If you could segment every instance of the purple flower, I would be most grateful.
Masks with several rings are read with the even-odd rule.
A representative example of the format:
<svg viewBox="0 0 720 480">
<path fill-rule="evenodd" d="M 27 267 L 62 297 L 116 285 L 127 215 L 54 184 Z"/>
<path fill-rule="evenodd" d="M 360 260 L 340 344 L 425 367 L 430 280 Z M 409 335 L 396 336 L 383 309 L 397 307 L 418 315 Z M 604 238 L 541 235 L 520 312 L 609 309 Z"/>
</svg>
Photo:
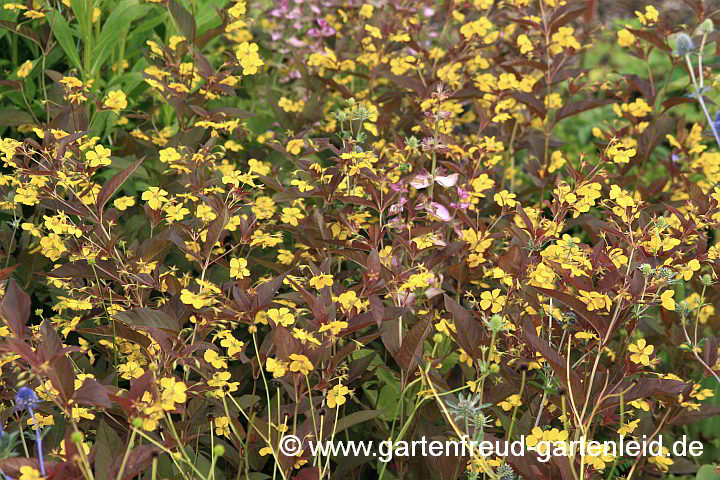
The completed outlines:
<svg viewBox="0 0 720 480">
<path fill-rule="evenodd" d="M 36 408 L 39 400 L 36 394 L 33 390 L 28 387 L 23 386 L 18 389 L 15 396 L 15 410 L 26 410 L 30 411 Z"/>
<path fill-rule="evenodd" d="M 40 472 L 43 477 L 45 476 L 44 456 L 43 455 L 41 426 L 38 422 L 34 411 L 37 407 L 39 400 L 34 390 L 24 386 L 18 389 L 15 396 L 15 405 L 14 409 L 17 411 L 22 410 L 27 410 L 32 418 L 36 429 L 36 442 L 38 461 L 39 459 Z"/>
</svg>

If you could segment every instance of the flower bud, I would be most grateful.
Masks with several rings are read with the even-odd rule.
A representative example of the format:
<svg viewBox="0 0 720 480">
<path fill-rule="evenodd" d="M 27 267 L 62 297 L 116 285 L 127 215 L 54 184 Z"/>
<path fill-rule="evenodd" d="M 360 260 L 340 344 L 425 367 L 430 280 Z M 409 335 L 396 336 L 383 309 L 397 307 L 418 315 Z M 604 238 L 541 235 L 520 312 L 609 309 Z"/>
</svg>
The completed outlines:
<svg viewBox="0 0 720 480">
<path fill-rule="evenodd" d="M 504 324 L 503 320 L 501 316 L 497 314 L 496 314 L 491 317 L 489 324 L 490 330 L 496 333 L 504 329 Z"/>
<path fill-rule="evenodd" d="M 224 455 L 225 451 L 225 447 L 222 445 L 216 445 L 213 449 L 213 455 L 217 457 L 221 457 Z"/>
<path fill-rule="evenodd" d="M 84 438 L 83 434 L 78 431 L 76 431 L 71 434 L 70 438 L 73 444 L 81 444 Z"/>
<path fill-rule="evenodd" d="M 143 423 L 143 421 L 141 418 L 137 417 L 132 420 L 132 426 L 136 428 L 138 428 L 142 427 Z"/>
<path fill-rule="evenodd" d="M 713 22 L 710 18 L 706 18 L 702 23 L 700 23 L 697 27 L 694 33 L 697 35 L 707 35 L 713 32 L 714 28 Z"/>
</svg>

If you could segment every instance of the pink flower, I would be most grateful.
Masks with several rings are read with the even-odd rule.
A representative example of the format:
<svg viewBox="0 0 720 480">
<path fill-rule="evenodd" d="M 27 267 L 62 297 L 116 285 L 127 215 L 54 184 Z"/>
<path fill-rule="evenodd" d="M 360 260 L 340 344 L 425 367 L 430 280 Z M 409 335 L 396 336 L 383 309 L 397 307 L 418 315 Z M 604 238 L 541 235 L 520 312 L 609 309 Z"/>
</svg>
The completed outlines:
<svg viewBox="0 0 720 480">
<path fill-rule="evenodd" d="M 312 37 L 327 37 L 335 35 L 336 31 L 324 19 L 318 18 L 316 21 L 320 28 L 312 28 L 306 33 Z"/>
<path fill-rule="evenodd" d="M 391 216 L 397 215 L 403 212 L 404 208 L 404 204 L 407 203 L 407 199 L 405 197 L 401 197 L 398 203 L 391 205 L 389 209 L 388 214 Z"/>
<path fill-rule="evenodd" d="M 410 182 L 410 185 L 419 190 L 426 188 L 430 185 L 432 177 L 428 172 L 424 171 L 415 176 Z M 453 186 L 457 183 L 459 175 L 456 173 L 445 176 L 436 174 L 435 178 L 435 182 L 447 188 Z"/>
<path fill-rule="evenodd" d="M 439 218 L 444 221 L 450 221 L 452 217 L 451 216 L 448 209 L 440 203 L 436 202 L 431 202 L 427 205 L 425 205 L 418 207 L 427 211 L 434 216 Z"/>
<path fill-rule="evenodd" d="M 407 193 L 408 189 L 404 187 L 403 182 L 398 182 L 394 183 L 389 184 L 391 188 L 394 192 L 403 193 Z"/>
<path fill-rule="evenodd" d="M 451 207 L 464 210 L 468 208 L 470 204 L 469 199 L 469 192 L 461 187 L 456 187 L 459 199 L 459 202 L 454 202 L 450 204 Z"/>
<path fill-rule="evenodd" d="M 459 175 L 458 173 L 456 173 L 446 176 L 437 176 L 437 174 L 435 178 L 435 182 L 447 188 L 453 186 L 457 183 Z"/>
</svg>

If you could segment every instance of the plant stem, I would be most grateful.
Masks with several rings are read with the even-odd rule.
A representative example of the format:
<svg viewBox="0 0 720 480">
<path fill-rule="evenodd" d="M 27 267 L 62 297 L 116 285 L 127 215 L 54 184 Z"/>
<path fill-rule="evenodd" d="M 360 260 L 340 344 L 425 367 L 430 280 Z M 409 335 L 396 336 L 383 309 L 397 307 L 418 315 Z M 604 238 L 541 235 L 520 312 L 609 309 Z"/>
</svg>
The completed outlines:
<svg viewBox="0 0 720 480">
<path fill-rule="evenodd" d="M 122 480 L 124 471 L 129 457 L 130 452 L 134 444 L 135 438 L 137 434 L 137 430 L 133 427 L 132 431 L 127 448 L 126 449 L 118 474 L 116 478 L 118 480 Z"/>
<path fill-rule="evenodd" d="M 720 136 L 718 133 L 716 126 L 709 113 L 706 105 L 703 98 L 702 91 L 702 87 L 698 84 L 693 68 L 690 58 L 688 53 L 685 57 L 689 70 L 691 77 L 691 79 L 696 91 L 696 97 L 702 109 L 709 124 L 716 142 L 717 146 L 720 147 Z"/>
<path fill-rule="evenodd" d="M 45 476 L 46 475 L 45 471 L 44 458 L 42 443 L 42 430 L 40 424 L 39 424 L 33 408 L 29 407 L 28 411 L 32 417 L 35 425 L 36 436 L 36 446 L 41 476 Z"/>
</svg>

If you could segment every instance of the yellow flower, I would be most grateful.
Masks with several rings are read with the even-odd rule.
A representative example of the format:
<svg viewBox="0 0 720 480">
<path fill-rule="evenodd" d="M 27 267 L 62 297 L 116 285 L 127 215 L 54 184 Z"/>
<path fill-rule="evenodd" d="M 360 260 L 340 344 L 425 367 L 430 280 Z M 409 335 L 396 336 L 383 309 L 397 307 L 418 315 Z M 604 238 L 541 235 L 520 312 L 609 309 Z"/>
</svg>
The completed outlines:
<svg viewBox="0 0 720 480">
<path fill-rule="evenodd" d="M 27 60 L 18 68 L 17 73 L 17 77 L 20 78 L 25 78 L 29 75 L 32 70 L 33 66 L 33 62 L 29 60 Z"/>
<path fill-rule="evenodd" d="M 288 308 L 283 307 L 279 309 L 273 308 L 268 310 L 267 313 L 268 318 L 277 324 L 287 327 L 293 324 L 295 320 L 293 315 Z"/>
<path fill-rule="evenodd" d="M 185 403 L 187 398 L 186 392 L 187 386 L 182 382 L 178 382 L 172 377 L 165 377 L 160 380 L 160 385 L 162 389 L 162 393 L 161 395 L 164 402 L 166 401 L 174 403 Z"/>
<path fill-rule="evenodd" d="M 626 29 L 621 29 L 623 30 L 618 31 L 617 35 L 618 39 L 618 45 L 622 47 L 627 47 L 631 46 L 635 44 L 636 38 L 630 31 Z"/>
<path fill-rule="evenodd" d="M 513 394 L 505 399 L 505 400 L 497 404 L 505 411 L 510 411 L 513 407 L 522 405 L 521 399 L 519 394 Z"/>
<path fill-rule="evenodd" d="M 281 361 L 271 358 L 267 358 L 266 363 L 266 369 L 273 374 L 273 378 L 278 378 L 283 377 L 286 373 L 288 367 L 286 362 Z"/>
<path fill-rule="evenodd" d="M 111 164 L 110 156 L 111 150 L 101 145 L 97 145 L 94 149 L 87 152 L 86 154 L 86 158 L 89 162 L 91 168 L 102 166 L 106 166 Z"/>
<path fill-rule="evenodd" d="M 329 287 L 333 285 L 333 276 L 328 274 L 321 274 L 311 278 L 309 282 L 311 286 L 319 290 L 325 287 Z"/>
<path fill-rule="evenodd" d="M 283 208 L 281 217 L 281 221 L 289 224 L 293 226 L 299 226 L 299 220 L 304 219 L 304 216 L 299 208 L 293 207 L 286 207 L 288 208 Z"/>
<path fill-rule="evenodd" d="M 39 413 L 35 413 L 35 418 L 30 417 L 27 421 L 28 426 L 31 426 L 33 430 L 37 430 L 37 426 L 35 424 L 36 419 L 40 427 L 55 425 L 55 420 L 54 416 L 50 415 L 45 416 Z"/>
<path fill-rule="evenodd" d="M 520 34 L 517 39 L 517 44 L 520 49 L 521 54 L 525 54 L 532 51 L 534 47 L 528 36 L 525 34 Z"/>
<path fill-rule="evenodd" d="M 502 190 L 494 195 L 494 199 L 500 207 L 507 206 L 513 208 L 517 203 L 516 199 L 516 194 L 511 193 L 507 190 Z"/>
<path fill-rule="evenodd" d="M 32 467 L 28 466 L 21 466 L 19 470 L 20 474 L 19 480 L 42 480 L 44 477 L 41 476 L 40 472 Z"/>
<path fill-rule="evenodd" d="M 493 26 L 493 24 L 485 17 L 481 17 L 477 20 L 472 22 L 467 23 L 461 27 L 460 32 L 467 40 L 470 40 L 473 36 L 478 35 L 476 36 L 484 37 Z"/>
<path fill-rule="evenodd" d="M 607 152 L 609 157 L 616 163 L 621 163 L 626 164 L 629 162 L 630 158 L 636 156 L 636 151 L 634 148 L 626 149 L 622 148 L 622 145 L 617 144 L 610 147 Z M 617 187 L 615 184 L 613 187 Z"/>
<path fill-rule="evenodd" d="M 230 428 L 229 419 L 226 415 L 221 417 L 217 417 L 214 419 L 215 433 L 216 435 L 221 436 L 229 437 L 230 433 Z"/>
<path fill-rule="evenodd" d="M 644 339 L 639 339 L 636 344 L 631 344 L 627 349 L 634 354 L 631 357 L 631 361 L 637 364 L 641 364 L 645 366 L 649 366 L 649 357 L 653 352 L 655 348 L 651 345 L 647 345 L 646 340 Z"/>
<path fill-rule="evenodd" d="M 227 363 L 215 350 L 207 349 L 204 353 L 203 357 L 205 361 L 211 364 L 214 368 L 221 369 L 227 369 Z"/>
<path fill-rule="evenodd" d="M 297 155 L 301 152 L 304 145 L 304 140 L 300 139 L 295 139 L 289 141 L 286 147 L 287 152 L 292 154 L 293 155 Z"/>
<path fill-rule="evenodd" d="M 244 342 L 238 340 L 234 337 L 230 331 L 223 331 L 218 334 L 218 337 L 222 338 L 220 345 L 227 349 L 227 353 L 229 357 L 232 357 L 243 350 Z"/>
<path fill-rule="evenodd" d="M 595 333 L 586 331 L 582 331 L 577 333 L 576 332 L 575 336 L 577 339 L 590 340 L 598 337 Z"/>
<path fill-rule="evenodd" d="M 338 384 L 328 391 L 327 396 L 327 404 L 328 408 L 336 408 L 336 406 L 340 406 L 346 403 L 346 398 L 344 397 L 352 392 L 345 385 Z"/>
<path fill-rule="evenodd" d="M 348 327 L 348 322 L 342 321 L 336 321 L 338 320 L 325 324 L 320 327 L 319 332 L 330 331 L 332 336 L 336 336 L 339 332 Z"/>
<path fill-rule="evenodd" d="M 306 375 L 314 368 L 312 363 L 310 361 L 305 355 L 295 354 L 290 354 L 289 359 L 291 360 L 290 367 L 290 372 L 299 372 Z"/>
<path fill-rule="evenodd" d="M 347 290 L 349 291 L 343 293 L 336 297 L 333 297 L 333 301 L 339 302 L 342 306 L 344 310 L 348 310 L 354 306 L 357 301 L 357 296 L 356 292 L 352 290 Z"/>
<path fill-rule="evenodd" d="M 119 90 L 115 90 L 109 92 L 104 102 L 104 106 L 114 111 L 114 112 L 118 112 L 128 107 L 128 105 L 125 93 Z"/>
<path fill-rule="evenodd" d="M 252 75 L 257 73 L 258 67 L 264 65 L 264 63 L 260 58 L 258 54 L 258 45 L 255 43 L 250 43 L 244 40 L 238 47 L 235 53 L 237 58 L 243 68 L 243 75 Z"/>
<path fill-rule="evenodd" d="M 662 448 L 663 454 L 659 456 L 653 456 L 649 458 L 648 462 L 656 465 L 661 471 L 666 472 L 668 471 L 669 466 L 673 464 L 674 462 L 670 457 L 668 448 L 663 446 Z"/>
<path fill-rule="evenodd" d="M 211 305 L 213 303 L 213 299 L 202 294 L 198 294 L 194 293 L 187 289 L 183 289 L 181 292 L 181 300 L 184 304 L 191 305 L 195 308 L 198 309 Z"/>
<path fill-rule="evenodd" d="M 176 204 L 166 204 L 163 208 L 163 210 L 166 214 L 166 220 L 170 223 L 180 221 L 189 213 L 189 209 L 185 208 L 183 203 Z"/>
<path fill-rule="evenodd" d="M 693 259 L 685 265 L 679 267 L 678 272 L 676 279 L 682 278 L 686 281 L 688 281 L 692 278 L 693 274 L 701 268 L 701 265 L 697 259 Z"/>
<path fill-rule="evenodd" d="M 248 162 L 249 167 L 250 167 L 249 171 L 256 173 L 259 175 L 267 175 L 271 172 L 271 168 L 269 164 L 265 162 L 258 161 L 257 159 L 251 158 Z"/>
<path fill-rule="evenodd" d="M 159 151 L 159 160 L 163 163 L 170 163 L 178 161 L 182 158 L 181 154 L 173 147 L 169 147 Z"/>
<path fill-rule="evenodd" d="M 572 48 L 578 50 L 582 47 L 573 36 L 574 29 L 571 27 L 560 27 L 557 32 L 552 35 L 552 40 L 554 44 L 562 49 L 567 48 Z"/>
<path fill-rule="evenodd" d="M 128 361 L 127 363 L 121 364 L 116 368 L 121 375 L 121 377 L 128 380 L 141 377 L 145 372 L 143 368 L 135 361 Z"/>
<path fill-rule="evenodd" d="M 230 262 L 230 276 L 234 278 L 242 279 L 250 275 L 249 269 L 247 267 L 248 263 L 246 259 L 242 258 L 232 258 Z"/>
<path fill-rule="evenodd" d="M 373 14 L 373 5 L 365 3 L 359 10 L 359 15 L 367 19 L 371 18 Z"/>
<path fill-rule="evenodd" d="M 663 308 L 667 310 L 674 311 L 676 308 L 676 303 L 673 297 L 674 295 L 674 290 L 667 290 L 661 294 L 660 297 Z"/>
<path fill-rule="evenodd" d="M 501 291 L 499 288 L 491 291 L 482 291 L 481 296 L 480 307 L 484 310 L 490 308 L 492 313 L 497 313 L 501 311 L 506 302 L 506 296 L 500 295 Z"/>
<path fill-rule="evenodd" d="M 638 427 L 640 420 L 641 419 L 637 419 L 632 421 L 631 421 L 624 425 L 620 428 L 618 430 L 618 434 L 621 435 L 625 436 L 634 432 L 634 430 Z"/>
<path fill-rule="evenodd" d="M 588 311 L 601 310 L 599 309 L 605 308 L 609 311 L 612 303 L 608 295 L 593 291 L 588 292 L 584 290 L 579 290 L 580 297 L 579 299 L 587 304 Z"/>
<path fill-rule="evenodd" d="M 275 203 L 273 199 L 267 196 L 261 196 L 256 199 L 254 204 L 251 208 L 251 211 L 255 214 L 258 219 L 267 219 L 271 218 L 274 214 L 276 210 Z"/>
<path fill-rule="evenodd" d="M 246 13 L 246 2 L 244 1 L 239 1 L 235 3 L 232 7 L 228 9 L 228 14 L 232 17 L 236 19 L 240 18 L 240 17 Z"/>
<path fill-rule="evenodd" d="M 635 408 L 638 408 L 646 412 L 648 412 L 650 408 L 650 406 L 648 402 L 644 400 L 640 399 L 632 401 L 628 403 Z"/>
<path fill-rule="evenodd" d="M 199 204 L 196 209 L 196 217 L 206 222 L 209 222 L 215 219 L 217 215 L 211 206 L 206 204 Z"/>
<path fill-rule="evenodd" d="M 149 187 L 148 191 L 143 192 L 141 199 L 148 202 L 149 207 L 154 210 L 157 210 L 161 208 L 163 204 L 167 202 L 168 200 L 166 196 L 168 192 L 158 187 Z"/>
<path fill-rule="evenodd" d="M 130 196 L 124 196 L 116 199 L 113 203 L 114 207 L 119 211 L 123 211 L 132 206 L 135 205 L 135 198 Z"/>
<path fill-rule="evenodd" d="M 651 5 L 645 6 L 645 12 L 635 11 L 635 14 L 643 25 L 650 25 L 658 21 L 659 17 L 659 13 L 657 9 Z"/>
</svg>

